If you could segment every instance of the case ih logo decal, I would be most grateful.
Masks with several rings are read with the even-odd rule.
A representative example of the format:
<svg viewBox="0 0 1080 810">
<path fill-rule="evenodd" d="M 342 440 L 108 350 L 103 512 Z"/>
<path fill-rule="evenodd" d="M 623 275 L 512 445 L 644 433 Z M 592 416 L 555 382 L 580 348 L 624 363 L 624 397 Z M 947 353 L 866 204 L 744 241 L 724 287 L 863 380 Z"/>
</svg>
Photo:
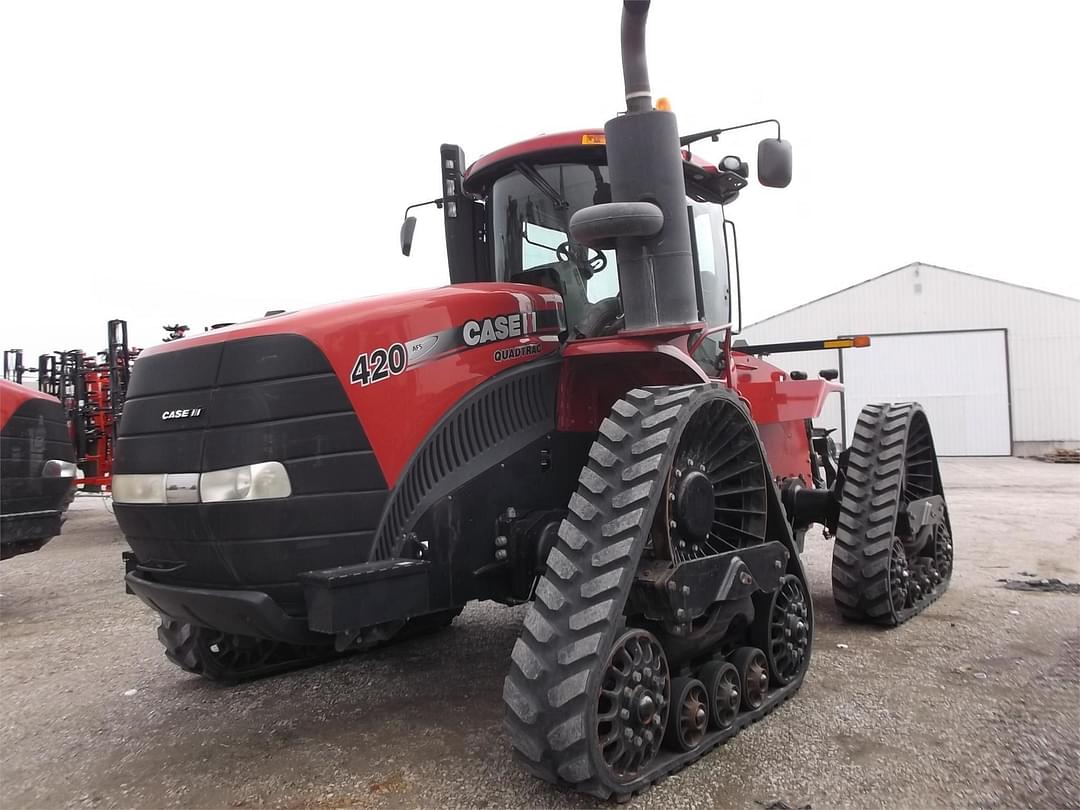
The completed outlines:
<svg viewBox="0 0 1080 810">
<path fill-rule="evenodd" d="M 350 375 L 350 383 L 366 386 L 402 373 L 409 368 L 459 352 L 495 342 L 515 339 L 524 344 L 493 351 L 493 361 L 501 362 L 543 354 L 543 345 L 538 343 L 524 343 L 528 336 L 540 333 L 558 334 L 566 328 L 561 307 L 537 311 L 518 312 L 465 322 L 442 331 L 362 353 L 357 357 Z"/>
<path fill-rule="evenodd" d="M 200 415 L 203 409 L 201 408 L 188 408 L 184 409 L 170 410 L 162 412 L 161 420 L 181 419 L 185 418 L 196 417 Z"/>
<path fill-rule="evenodd" d="M 361 353 L 355 363 L 350 378 L 351 383 L 366 386 L 387 379 L 392 376 L 400 374 L 405 371 L 408 361 L 408 354 L 404 344 L 396 343 L 386 348 L 378 348 L 369 353 Z"/>
<path fill-rule="evenodd" d="M 480 321 L 470 320 L 464 326 L 462 334 L 464 342 L 468 346 L 473 347 L 514 337 L 521 337 L 537 331 L 537 312 L 526 312 L 498 316 Z"/>
</svg>

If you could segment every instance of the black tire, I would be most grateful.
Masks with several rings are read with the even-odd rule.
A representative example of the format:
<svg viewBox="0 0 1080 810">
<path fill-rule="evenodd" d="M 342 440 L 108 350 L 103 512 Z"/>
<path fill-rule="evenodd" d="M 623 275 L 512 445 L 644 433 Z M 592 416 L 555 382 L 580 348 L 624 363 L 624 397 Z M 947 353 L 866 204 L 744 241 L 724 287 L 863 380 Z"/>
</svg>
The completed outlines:
<svg viewBox="0 0 1080 810">
<path fill-rule="evenodd" d="M 706 384 L 670 388 L 634 389 L 617 402 L 600 428 L 559 532 L 559 539 L 548 556 L 546 573 L 537 583 L 535 600 L 528 609 L 504 685 L 507 729 L 517 756 L 532 773 L 546 780 L 603 798 L 626 798 L 663 775 L 644 762 L 640 774 L 618 778 L 600 756 L 595 723 L 602 668 L 623 623 L 623 608 L 655 514 L 664 479 L 672 464 L 679 437 L 691 417 L 705 403 L 722 397 L 736 404 L 746 420 L 750 421 L 737 395 L 725 388 Z"/>
<path fill-rule="evenodd" d="M 951 567 L 951 538 L 948 547 L 950 567 L 938 577 L 935 588 L 916 590 L 908 585 L 911 566 L 898 532 L 898 521 L 908 501 L 933 495 L 944 497 L 930 430 L 924 410 L 917 403 L 867 405 L 860 414 L 846 461 L 833 554 L 832 579 L 834 600 L 842 616 L 848 620 L 894 626 L 917 614 L 947 588 Z M 949 521 L 946 507 L 942 529 L 949 535 Z"/>
<path fill-rule="evenodd" d="M 731 662 L 739 675 L 742 691 L 741 700 L 744 710 L 755 710 L 762 705 L 768 692 L 769 676 L 767 660 L 763 651 L 754 647 L 741 647 L 734 651 L 731 657 Z"/>
<path fill-rule="evenodd" d="M 319 662 L 334 657 L 333 645 L 317 646 L 292 645 L 258 638 L 228 634 L 162 617 L 158 632 L 159 640 L 165 648 L 166 657 L 181 669 L 209 680 L 230 683 L 262 677 Z"/>
</svg>

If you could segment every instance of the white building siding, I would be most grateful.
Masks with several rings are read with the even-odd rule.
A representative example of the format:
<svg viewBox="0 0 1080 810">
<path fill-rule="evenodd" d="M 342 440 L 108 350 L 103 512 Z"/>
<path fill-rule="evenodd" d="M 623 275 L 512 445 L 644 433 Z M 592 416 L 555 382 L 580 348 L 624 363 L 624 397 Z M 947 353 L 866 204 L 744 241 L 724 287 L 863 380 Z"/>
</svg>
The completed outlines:
<svg viewBox="0 0 1080 810">
<path fill-rule="evenodd" d="M 1013 443 L 1069 443 L 1074 446 L 1080 441 L 1080 301 L 925 264 L 913 264 L 747 327 L 740 337 L 752 343 L 821 338 L 847 334 L 879 334 L 1005 328 L 1007 332 Z M 797 368 L 813 374 L 819 369 L 838 366 L 836 351 L 769 357 L 783 368 Z M 957 363 L 978 364 L 980 357 L 956 357 Z"/>
</svg>

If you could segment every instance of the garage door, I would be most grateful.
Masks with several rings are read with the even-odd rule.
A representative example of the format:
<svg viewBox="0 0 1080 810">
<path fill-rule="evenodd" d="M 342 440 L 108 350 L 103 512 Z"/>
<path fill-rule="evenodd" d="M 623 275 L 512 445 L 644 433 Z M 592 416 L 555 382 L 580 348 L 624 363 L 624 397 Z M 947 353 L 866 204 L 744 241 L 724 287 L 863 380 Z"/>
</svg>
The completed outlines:
<svg viewBox="0 0 1080 810">
<path fill-rule="evenodd" d="M 1011 454 L 1011 445 L 1006 331 L 994 330 L 873 336 L 870 348 L 845 351 L 843 356 L 844 400 L 846 437 L 849 442 L 858 416 L 865 403 L 916 401 L 922 404 L 928 415 L 938 454 L 948 456 L 986 456 Z"/>
</svg>

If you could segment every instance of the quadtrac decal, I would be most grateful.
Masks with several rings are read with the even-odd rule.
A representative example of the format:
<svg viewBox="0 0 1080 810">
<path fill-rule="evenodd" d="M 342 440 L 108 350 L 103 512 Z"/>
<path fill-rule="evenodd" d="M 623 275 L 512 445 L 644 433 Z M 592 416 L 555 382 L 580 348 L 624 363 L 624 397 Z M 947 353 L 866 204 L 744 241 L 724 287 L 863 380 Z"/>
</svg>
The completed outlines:
<svg viewBox="0 0 1080 810">
<path fill-rule="evenodd" d="M 541 354 L 543 350 L 542 344 L 538 343 L 529 343 L 513 347 L 496 349 L 493 353 L 493 360 L 496 362 L 504 362 L 510 360 Z"/>
</svg>

